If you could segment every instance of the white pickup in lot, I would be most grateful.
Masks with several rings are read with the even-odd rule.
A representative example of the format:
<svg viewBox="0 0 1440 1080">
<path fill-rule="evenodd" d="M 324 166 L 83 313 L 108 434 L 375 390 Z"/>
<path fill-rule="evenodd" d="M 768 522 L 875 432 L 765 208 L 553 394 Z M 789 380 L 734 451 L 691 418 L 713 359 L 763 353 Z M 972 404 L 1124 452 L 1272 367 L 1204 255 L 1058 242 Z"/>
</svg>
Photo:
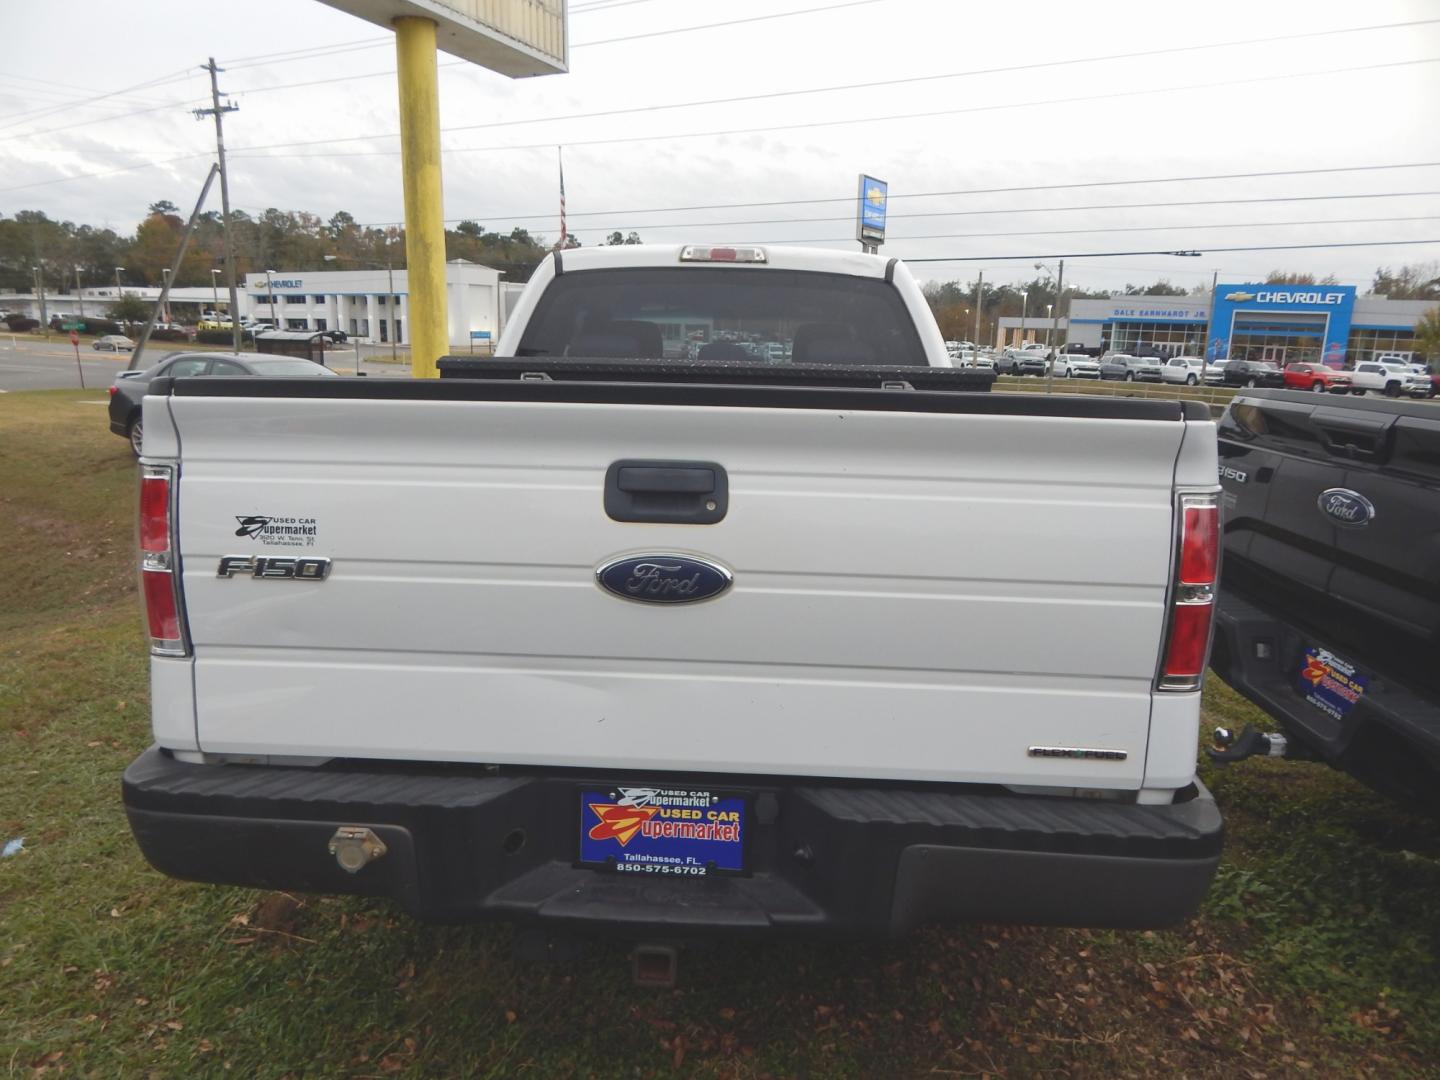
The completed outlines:
<svg viewBox="0 0 1440 1080">
<path fill-rule="evenodd" d="M 1354 391 L 1379 393 L 1394 397 L 1405 396 L 1423 397 L 1429 395 L 1431 385 L 1428 377 L 1417 373 L 1407 364 L 1396 361 L 1360 361 L 1351 373 L 1351 385 Z"/>
<path fill-rule="evenodd" d="M 1219 860 L 1220 815 L 1194 774 L 1201 677 L 1206 665 L 1218 535 L 1216 426 L 1198 402 L 991 393 L 989 372 L 948 370 L 945 347 L 918 286 L 897 260 L 828 250 L 647 246 L 556 253 L 535 272 L 491 361 L 445 360 L 443 380 L 156 380 L 144 402 L 141 558 L 151 636 L 154 746 L 128 769 L 123 792 L 137 840 L 155 867 L 196 880 L 391 897 L 421 917 L 502 917 L 549 927 L 625 927 L 637 934 L 779 930 L 899 933 L 923 921 L 964 919 L 1116 926 L 1171 924 L 1197 905 Z M 662 358 L 666 325 L 743 330 L 788 347 L 788 363 L 756 363 L 717 346 L 685 364 Z M 1064 533 L 1064 564 L 1036 564 L 1034 538 Z"/>
</svg>

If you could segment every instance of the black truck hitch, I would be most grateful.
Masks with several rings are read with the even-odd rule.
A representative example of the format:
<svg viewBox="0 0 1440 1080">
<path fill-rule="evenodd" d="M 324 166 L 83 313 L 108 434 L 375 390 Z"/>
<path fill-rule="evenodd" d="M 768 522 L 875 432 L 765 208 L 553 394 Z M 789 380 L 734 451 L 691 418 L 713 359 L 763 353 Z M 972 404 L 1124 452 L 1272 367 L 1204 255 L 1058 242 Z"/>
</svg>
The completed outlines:
<svg viewBox="0 0 1440 1080">
<path fill-rule="evenodd" d="M 1248 724 L 1238 736 L 1233 730 L 1223 727 L 1217 727 L 1213 734 L 1214 745 L 1205 750 L 1211 760 L 1220 763 L 1233 763 L 1255 756 L 1265 756 L 1279 758 L 1295 757 L 1299 756 L 1284 735 L 1277 733 L 1264 733 Z"/>
</svg>

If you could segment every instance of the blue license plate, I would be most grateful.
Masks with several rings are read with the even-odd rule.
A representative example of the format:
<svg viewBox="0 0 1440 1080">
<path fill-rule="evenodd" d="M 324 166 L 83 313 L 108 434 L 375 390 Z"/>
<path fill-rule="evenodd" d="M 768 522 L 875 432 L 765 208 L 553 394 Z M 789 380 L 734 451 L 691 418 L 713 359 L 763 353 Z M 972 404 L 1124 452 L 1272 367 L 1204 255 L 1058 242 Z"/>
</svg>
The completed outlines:
<svg viewBox="0 0 1440 1080">
<path fill-rule="evenodd" d="M 1328 650 L 1317 647 L 1308 647 L 1305 651 L 1297 686 L 1307 702 L 1336 719 L 1341 719 L 1349 712 L 1365 693 L 1369 679 L 1359 673 L 1354 665 Z"/>
<path fill-rule="evenodd" d="M 745 863 L 746 798 L 704 789 L 636 785 L 582 788 L 579 801 L 580 823 L 579 863 L 611 867 L 620 872 L 659 875 L 700 877 L 717 872 L 744 872 Z"/>
</svg>

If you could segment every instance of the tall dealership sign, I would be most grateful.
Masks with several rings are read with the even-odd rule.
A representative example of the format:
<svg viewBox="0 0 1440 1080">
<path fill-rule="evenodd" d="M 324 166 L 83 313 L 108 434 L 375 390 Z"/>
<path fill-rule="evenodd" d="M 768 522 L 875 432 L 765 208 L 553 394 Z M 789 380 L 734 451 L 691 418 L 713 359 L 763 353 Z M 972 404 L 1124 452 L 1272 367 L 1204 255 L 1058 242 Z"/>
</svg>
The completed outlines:
<svg viewBox="0 0 1440 1080">
<path fill-rule="evenodd" d="M 1246 283 L 1218 283 L 1215 288 L 1210 336 L 1205 357 L 1209 360 L 1241 358 L 1232 352 L 1238 337 L 1254 349 L 1257 342 L 1273 341 L 1282 344 L 1300 339 L 1317 339 L 1320 346 L 1320 359 L 1327 364 L 1342 366 L 1345 360 L 1356 293 L 1355 286 L 1329 285 L 1273 285 Z"/>
<path fill-rule="evenodd" d="M 888 204 L 888 183 L 861 173 L 859 180 L 857 215 L 857 239 L 865 252 L 878 253 L 878 246 L 884 242 Z"/>
<path fill-rule="evenodd" d="M 406 235 L 412 374 L 423 377 L 436 377 L 438 359 L 449 349 L 446 295 L 437 66 L 437 49 L 510 77 L 563 73 L 569 68 L 565 0 L 321 0 L 328 5 L 395 32 Z"/>
</svg>

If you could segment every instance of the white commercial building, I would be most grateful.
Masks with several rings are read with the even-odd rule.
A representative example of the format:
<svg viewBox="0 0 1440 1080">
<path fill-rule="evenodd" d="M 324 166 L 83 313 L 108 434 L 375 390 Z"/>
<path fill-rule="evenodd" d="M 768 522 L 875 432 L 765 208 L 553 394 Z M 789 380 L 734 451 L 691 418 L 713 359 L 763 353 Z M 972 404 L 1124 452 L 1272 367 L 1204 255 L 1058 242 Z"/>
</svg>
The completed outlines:
<svg viewBox="0 0 1440 1080">
<path fill-rule="evenodd" d="M 409 296 L 406 270 L 381 268 L 360 270 L 276 271 L 247 274 L 237 285 L 241 317 L 275 321 L 281 330 L 340 330 L 352 337 L 374 343 L 409 344 Z M 450 347 L 468 348 L 497 340 L 507 312 L 506 286 L 497 270 L 458 258 L 446 264 L 446 285 Z M 120 290 L 111 284 L 84 288 L 80 294 L 45 292 L 44 318 L 106 317 Z M 213 287 L 175 287 L 169 293 L 170 316 L 174 321 L 193 323 L 212 310 L 227 311 L 228 293 L 221 281 Z M 32 293 L 0 292 L 0 312 L 16 312 L 41 319 L 41 299 Z M 123 291 L 153 303 L 161 293 L 159 287 L 123 285 Z"/>
<path fill-rule="evenodd" d="M 406 271 L 380 269 L 325 271 L 276 271 L 246 274 L 240 298 L 242 315 L 262 320 L 273 320 L 281 330 L 341 330 L 350 336 L 375 343 L 409 344 L 409 297 Z M 500 272 L 459 258 L 446 264 L 446 282 L 449 340 L 452 347 L 468 347 L 473 340 L 493 342 L 498 337 L 503 321 Z"/>
</svg>

